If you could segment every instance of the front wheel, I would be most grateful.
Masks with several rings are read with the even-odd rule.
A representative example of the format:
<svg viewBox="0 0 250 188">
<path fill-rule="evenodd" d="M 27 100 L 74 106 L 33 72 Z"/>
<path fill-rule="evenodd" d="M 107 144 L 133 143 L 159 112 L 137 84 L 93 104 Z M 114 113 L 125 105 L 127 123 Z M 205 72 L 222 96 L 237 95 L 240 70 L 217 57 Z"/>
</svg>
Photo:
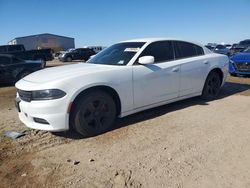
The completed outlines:
<svg viewBox="0 0 250 188">
<path fill-rule="evenodd" d="M 113 99 L 110 95 L 103 91 L 99 90 L 93 90 L 95 91 L 88 92 L 82 95 L 78 101 L 77 101 L 72 110 L 72 115 L 70 119 L 70 123 L 71 125 L 77 132 L 86 137 L 96 135 L 104 132 L 110 129 L 112 126 L 116 118 L 116 107 L 115 103 Z"/>
<path fill-rule="evenodd" d="M 201 98 L 202 98 L 206 100 L 211 100 L 216 98 L 219 92 L 221 85 L 221 80 L 220 76 L 217 72 L 213 71 L 214 72 L 210 72 L 206 79 L 204 87 L 202 93 Z"/>
</svg>

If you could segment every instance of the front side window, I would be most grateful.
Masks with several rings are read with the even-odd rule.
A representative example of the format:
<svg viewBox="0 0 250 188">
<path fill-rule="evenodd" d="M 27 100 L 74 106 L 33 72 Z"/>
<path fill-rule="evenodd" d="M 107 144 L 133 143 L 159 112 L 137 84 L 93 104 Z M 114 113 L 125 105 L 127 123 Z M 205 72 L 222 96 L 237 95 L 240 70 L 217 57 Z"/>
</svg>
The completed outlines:
<svg viewBox="0 0 250 188">
<path fill-rule="evenodd" d="M 200 55 L 203 55 L 204 53 L 203 49 L 200 47 L 191 43 L 179 41 L 176 41 L 175 44 L 175 53 L 176 59 L 192 57 Z"/>
<path fill-rule="evenodd" d="M 165 62 L 166 61 L 170 61 L 174 59 L 174 55 L 173 51 L 172 42 L 168 41 L 162 41 L 158 42 L 155 42 L 148 45 L 145 50 L 141 53 L 140 57 L 145 56 L 153 56 L 155 59 L 155 63 Z"/>
<path fill-rule="evenodd" d="M 111 46 L 100 52 L 88 61 L 86 62 L 89 63 L 96 64 L 115 65 L 127 65 L 128 63 L 140 49 L 145 43 L 143 42 L 125 42 L 123 43 L 119 43 Z"/>
</svg>

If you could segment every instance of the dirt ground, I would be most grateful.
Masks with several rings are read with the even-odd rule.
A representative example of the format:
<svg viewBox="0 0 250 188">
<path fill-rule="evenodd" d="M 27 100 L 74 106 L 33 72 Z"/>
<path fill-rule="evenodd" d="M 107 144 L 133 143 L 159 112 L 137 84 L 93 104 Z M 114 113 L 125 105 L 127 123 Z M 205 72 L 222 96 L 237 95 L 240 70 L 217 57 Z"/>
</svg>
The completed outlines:
<svg viewBox="0 0 250 188">
<path fill-rule="evenodd" d="M 206 102 L 198 98 L 189 99 L 149 110 L 118 120 L 113 131 L 94 137 L 81 139 L 77 135 L 66 133 L 56 134 L 28 129 L 18 120 L 17 113 L 14 106 L 15 88 L 11 86 L 1 86 L 0 93 L 0 187 L 106 187 L 110 188 L 117 187 L 186 187 L 190 188 L 211 187 L 231 188 L 250 187 L 250 106 L 250 78 L 237 78 L 229 77 L 217 100 Z M 24 131 L 26 135 L 16 140 L 12 140 L 4 136 L 4 132 L 8 130 Z"/>
</svg>

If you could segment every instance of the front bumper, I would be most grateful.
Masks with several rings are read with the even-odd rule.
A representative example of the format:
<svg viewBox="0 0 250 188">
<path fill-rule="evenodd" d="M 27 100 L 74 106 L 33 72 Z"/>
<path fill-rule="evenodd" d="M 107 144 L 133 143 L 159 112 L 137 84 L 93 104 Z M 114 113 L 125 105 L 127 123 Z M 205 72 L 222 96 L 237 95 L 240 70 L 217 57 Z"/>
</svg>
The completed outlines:
<svg viewBox="0 0 250 188">
<path fill-rule="evenodd" d="M 69 128 L 69 115 L 67 112 L 68 105 L 69 105 L 67 101 L 67 97 L 61 98 L 61 99 L 42 101 L 36 101 L 26 102 L 19 99 L 18 95 L 17 94 L 16 104 L 18 111 L 19 119 L 28 127 L 34 129 L 44 130 L 54 132 L 68 130 Z M 42 123 L 36 121 L 36 118 L 39 119 L 45 120 L 47 122 L 46 124 Z"/>
<path fill-rule="evenodd" d="M 237 69 L 234 64 L 235 63 L 230 62 L 229 65 L 229 73 L 232 74 L 246 75 L 250 75 L 250 71 L 243 71 L 245 72 L 238 70 Z"/>
</svg>

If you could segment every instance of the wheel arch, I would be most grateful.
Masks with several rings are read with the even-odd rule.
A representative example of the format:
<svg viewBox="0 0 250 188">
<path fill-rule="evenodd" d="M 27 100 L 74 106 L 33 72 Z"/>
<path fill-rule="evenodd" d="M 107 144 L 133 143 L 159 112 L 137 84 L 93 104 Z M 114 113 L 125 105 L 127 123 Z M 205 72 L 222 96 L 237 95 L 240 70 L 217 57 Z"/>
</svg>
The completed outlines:
<svg viewBox="0 0 250 188">
<path fill-rule="evenodd" d="M 208 76 L 211 72 L 215 72 L 219 74 L 220 78 L 221 84 L 223 83 L 224 74 L 222 70 L 220 69 L 222 68 L 217 67 L 213 67 L 209 72 L 206 78 L 208 77 Z"/>
<path fill-rule="evenodd" d="M 121 112 L 121 102 L 120 97 L 118 93 L 113 87 L 105 85 L 97 85 L 95 86 L 91 86 L 87 88 L 85 88 L 77 92 L 77 94 L 71 99 L 72 103 L 70 109 L 69 115 L 71 116 L 71 112 L 74 107 L 74 106 L 81 97 L 83 95 L 87 93 L 88 92 L 96 90 L 101 90 L 107 93 L 112 97 L 115 102 L 116 107 L 117 111 L 117 115 L 119 115 Z"/>
</svg>

